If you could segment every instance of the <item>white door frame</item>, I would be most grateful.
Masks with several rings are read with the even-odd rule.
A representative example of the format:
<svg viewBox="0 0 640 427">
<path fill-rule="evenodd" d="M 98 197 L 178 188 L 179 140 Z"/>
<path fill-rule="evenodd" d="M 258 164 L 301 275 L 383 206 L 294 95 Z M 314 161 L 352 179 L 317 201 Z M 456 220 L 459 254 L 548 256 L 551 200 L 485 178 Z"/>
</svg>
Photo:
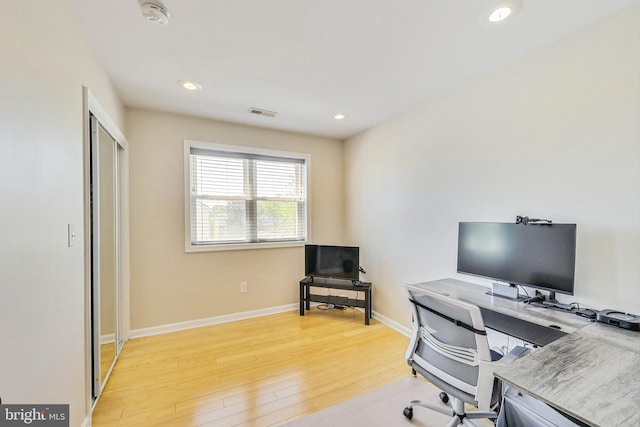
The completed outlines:
<svg viewBox="0 0 640 427">
<path fill-rule="evenodd" d="M 118 326 L 118 341 L 116 347 L 130 338 L 129 281 L 129 207 L 128 142 L 124 135 L 102 106 L 98 102 L 87 87 L 83 87 L 83 115 L 84 209 L 84 241 L 85 263 L 85 362 L 86 411 L 89 415 L 98 399 L 93 399 L 92 388 L 93 384 L 92 335 L 91 262 L 91 213 L 89 184 L 90 180 L 90 146 L 91 142 L 90 129 L 90 115 L 95 116 L 100 124 L 116 141 L 118 145 L 118 162 L 119 222 L 117 241 L 119 256 L 117 261 L 119 289 L 117 303 L 119 307 L 116 322 Z"/>
</svg>

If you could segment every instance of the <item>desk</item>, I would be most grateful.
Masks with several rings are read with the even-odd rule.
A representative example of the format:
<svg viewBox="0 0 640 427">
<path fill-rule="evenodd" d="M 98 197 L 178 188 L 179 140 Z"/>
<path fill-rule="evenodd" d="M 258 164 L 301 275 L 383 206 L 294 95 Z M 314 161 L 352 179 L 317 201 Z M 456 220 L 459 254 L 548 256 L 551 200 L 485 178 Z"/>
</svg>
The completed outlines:
<svg viewBox="0 0 640 427">
<path fill-rule="evenodd" d="M 300 288 L 300 316 L 304 316 L 305 310 L 310 310 L 310 302 L 317 302 L 352 307 L 359 307 L 364 309 L 364 324 L 368 326 L 370 322 L 372 302 L 371 293 L 372 284 L 367 282 L 360 282 L 356 285 L 350 281 L 326 279 L 316 279 L 315 281 L 308 277 L 303 279 L 299 282 Z M 364 299 L 351 298 L 342 296 L 324 295 L 317 295 L 311 294 L 311 287 L 320 287 L 325 288 L 359 292 L 363 292 Z"/>
<path fill-rule="evenodd" d="M 444 279 L 415 285 L 466 302 L 476 305 L 480 308 L 486 327 L 530 343 L 536 346 L 544 346 L 591 323 L 585 319 L 566 312 L 527 304 L 495 296 L 487 295 L 488 288 L 486 287 L 452 279 Z"/>
<path fill-rule="evenodd" d="M 594 323 L 576 332 L 556 341 L 505 367 L 498 368 L 495 373 L 497 377 L 511 384 L 544 402 L 592 426 L 605 427 L 618 427 L 640 426 L 640 413 L 637 406 L 640 399 L 640 333 L 600 323 Z"/>
<path fill-rule="evenodd" d="M 603 427 L 617 427 L 640 426 L 640 413 L 637 408 L 640 397 L 640 333 L 626 330 L 600 323 L 593 323 L 571 313 L 531 306 L 484 294 L 488 288 L 452 279 L 444 279 L 415 285 L 477 305 L 482 309 L 487 309 L 546 327 L 551 325 L 558 326 L 566 335 L 553 340 L 531 354 L 517 360 L 508 366 L 497 368 L 495 376 L 565 413 L 592 426 Z M 509 326 L 485 324 L 487 328 L 491 327 L 505 332 Z M 526 341 L 528 337 L 518 337 Z"/>
</svg>

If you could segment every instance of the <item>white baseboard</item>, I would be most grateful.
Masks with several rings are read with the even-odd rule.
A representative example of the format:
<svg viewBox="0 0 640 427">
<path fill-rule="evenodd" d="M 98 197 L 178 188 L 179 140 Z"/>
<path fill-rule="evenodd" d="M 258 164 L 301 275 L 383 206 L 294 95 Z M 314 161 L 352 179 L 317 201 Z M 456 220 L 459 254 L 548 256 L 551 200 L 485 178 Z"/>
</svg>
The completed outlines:
<svg viewBox="0 0 640 427">
<path fill-rule="evenodd" d="M 111 333 L 109 334 L 101 335 L 100 338 L 100 345 L 112 343 L 116 342 L 115 341 L 115 333 Z"/>
<path fill-rule="evenodd" d="M 372 317 L 394 330 L 410 338 L 412 334 L 412 329 L 399 323 L 377 312 L 373 311 Z"/>
<path fill-rule="evenodd" d="M 130 335 L 131 339 L 162 334 L 201 327 L 247 319 L 280 313 L 299 309 L 299 303 L 292 304 L 261 309 L 207 318 L 169 324 L 139 329 L 131 330 Z"/>
<path fill-rule="evenodd" d="M 91 418 L 92 417 L 88 416 L 86 417 L 85 417 L 81 425 L 81 427 L 91 427 Z"/>
<path fill-rule="evenodd" d="M 253 318 L 296 310 L 300 309 L 298 303 L 291 304 L 231 314 L 169 324 L 139 329 L 131 330 L 131 339 L 162 334 L 218 324 Z M 411 329 L 373 310 L 372 317 L 394 330 L 408 337 L 411 337 Z M 312 303 L 314 307 L 318 303 Z"/>
</svg>

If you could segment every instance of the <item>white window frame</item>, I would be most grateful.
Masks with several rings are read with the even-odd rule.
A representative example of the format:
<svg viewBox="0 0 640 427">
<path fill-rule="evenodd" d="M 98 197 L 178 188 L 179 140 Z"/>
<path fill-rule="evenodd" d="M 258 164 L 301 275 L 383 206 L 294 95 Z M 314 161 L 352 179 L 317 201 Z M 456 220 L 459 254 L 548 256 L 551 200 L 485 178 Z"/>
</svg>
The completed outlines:
<svg viewBox="0 0 640 427">
<path fill-rule="evenodd" d="M 303 246 L 310 241 L 310 199 L 309 195 L 310 181 L 311 155 L 304 153 L 290 152 L 244 146 L 232 145 L 190 140 L 184 140 L 184 204 L 185 226 L 184 230 L 185 242 L 185 252 L 223 251 Z M 255 242 L 247 243 L 220 243 L 191 245 L 191 219 L 190 156 L 191 148 L 198 148 L 208 150 L 225 151 L 233 153 L 279 157 L 304 160 L 306 165 L 306 185 L 305 222 L 306 226 L 305 239 L 297 241 Z"/>
</svg>

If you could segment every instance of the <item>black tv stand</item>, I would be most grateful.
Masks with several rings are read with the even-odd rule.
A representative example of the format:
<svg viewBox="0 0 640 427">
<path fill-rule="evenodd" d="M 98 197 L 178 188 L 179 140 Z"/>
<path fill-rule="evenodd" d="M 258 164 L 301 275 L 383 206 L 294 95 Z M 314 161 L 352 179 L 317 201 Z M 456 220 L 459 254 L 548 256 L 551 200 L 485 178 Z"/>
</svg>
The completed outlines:
<svg viewBox="0 0 640 427">
<path fill-rule="evenodd" d="M 299 282 L 300 288 L 300 316 L 304 316 L 305 310 L 310 310 L 310 302 L 317 302 L 327 304 L 333 304 L 334 306 L 353 307 L 364 308 L 364 321 L 365 325 L 369 325 L 370 321 L 372 304 L 371 303 L 372 299 L 371 292 L 372 284 L 367 282 L 332 279 L 326 279 L 322 281 L 314 281 L 312 277 L 306 277 Z M 311 294 L 311 287 L 319 287 L 323 288 L 345 290 L 359 292 L 363 292 L 364 299 L 330 295 L 319 295 Z"/>
<path fill-rule="evenodd" d="M 351 282 L 352 286 L 364 286 L 364 282 L 362 282 L 358 280 L 351 279 Z M 314 280 L 314 276 L 309 276 L 302 280 L 304 280 L 308 281 L 310 283 L 315 283 Z M 335 279 L 329 278 L 325 278 L 325 283 L 329 280 L 344 280 L 342 279 Z M 345 280 L 350 280 L 348 279 L 344 279 Z"/>
</svg>

